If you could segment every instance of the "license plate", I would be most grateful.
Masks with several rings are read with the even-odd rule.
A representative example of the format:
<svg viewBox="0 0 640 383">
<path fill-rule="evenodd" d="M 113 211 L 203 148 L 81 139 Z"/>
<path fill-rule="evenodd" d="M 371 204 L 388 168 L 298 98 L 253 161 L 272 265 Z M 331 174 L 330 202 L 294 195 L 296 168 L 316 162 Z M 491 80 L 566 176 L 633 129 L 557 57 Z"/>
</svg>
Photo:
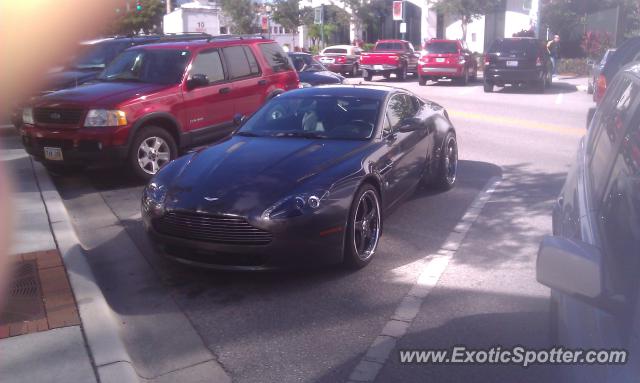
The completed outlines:
<svg viewBox="0 0 640 383">
<path fill-rule="evenodd" d="M 439 63 L 443 63 L 445 62 L 445 58 L 436 58 L 436 62 Z"/>
<path fill-rule="evenodd" d="M 381 65 L 374 65 L 374 70 L 382 70 L 383 68 L 383 66 Z"/>
<path fill-rule="evenodd" d="M 45 159 L 55 161 L 61 161 L 63 160 L 63 156 L 61 148 L 51 147 L 44 147 L 44 153 Z"/>
<path fill-rule="evenodd" d="M 518 61 L 507 61 L 506 64 L 507 67 L 517 67 L 518 65 Z"/>
<path fill-rule="evenodd" d="M 334 60 L 330 58 L 322 58 L 320 61 L 323 63 L 333 63 Z"/>
</svg>

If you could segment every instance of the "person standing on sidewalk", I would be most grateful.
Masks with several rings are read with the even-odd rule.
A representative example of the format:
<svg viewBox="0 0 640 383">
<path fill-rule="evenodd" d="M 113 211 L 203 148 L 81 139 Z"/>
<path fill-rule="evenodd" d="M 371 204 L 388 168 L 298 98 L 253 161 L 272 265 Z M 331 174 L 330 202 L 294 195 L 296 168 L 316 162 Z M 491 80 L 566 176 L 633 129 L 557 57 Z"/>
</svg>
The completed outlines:
<svg viewBox="0 0 640 383">
<path fill-rule="evenodd" d="M 553 68 L 552 69 L 552 74 L 555 76 L 557 73 L 557 66 L 560 57 L 559 53 L 560 37 L 559 35 L 555 35 L 553 39 L 547 43 L 547 49 L 549 53 Z"/>
</svg>

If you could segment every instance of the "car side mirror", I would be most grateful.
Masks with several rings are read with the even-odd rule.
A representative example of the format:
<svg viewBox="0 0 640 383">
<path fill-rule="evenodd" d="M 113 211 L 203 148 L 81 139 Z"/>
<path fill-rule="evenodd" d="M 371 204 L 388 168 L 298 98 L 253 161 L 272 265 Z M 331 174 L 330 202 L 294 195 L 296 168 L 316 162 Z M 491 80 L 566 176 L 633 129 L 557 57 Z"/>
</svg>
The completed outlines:
<svg viewBox="0 0 640 383">
<path fill-rule="evenodd" d="M 209 81 L 207 75 L 203 74 L 194 74 L 190 76 L 190 77 L 187 81 L 187 87 L 189 90 L 208 85 Z"/>
<path fill-rule="evenodd" d="M 596 112 L 596 107 L 590 107 L 588 111 L 587 116 L 586 129 L 588 130 L 591 124 Z"/>
<path fill-rule="evenodd" d="M 606 291 L 603 276 L 603 265 L 602 254 L 599 248 L 580 241 L 554 236 L 544 236 L 539 248 L 536 267 L 537 281 L 542 284 L 590 305 L 612 313 L 621 312 L 626 305 L 623 295 L 612 295 Z"/>
<path fill-rule="evenodd" d="M 239 127 L 246 121 L 246 116 L 242 114 L 238 113 L 236 114 L 235 114 L 233 118 L 234 126 Z"/>
</svg>

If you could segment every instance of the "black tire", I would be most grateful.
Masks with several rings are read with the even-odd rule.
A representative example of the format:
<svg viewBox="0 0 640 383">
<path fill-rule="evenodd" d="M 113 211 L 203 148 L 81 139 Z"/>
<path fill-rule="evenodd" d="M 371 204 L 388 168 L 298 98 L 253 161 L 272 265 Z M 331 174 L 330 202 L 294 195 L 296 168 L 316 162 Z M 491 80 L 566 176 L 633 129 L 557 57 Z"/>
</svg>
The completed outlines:
<svg viewBox="0 0 640 383">
<path fill-rule="evenodd" d="M 494 84 L 485 80 L 484 85 L 484 92 L 487 93 L 492 93 L 494 90 Z"/>
<path fill-rule="evenodd" d="M 456 137 L 453 131 L 449 131 L 446 135 L 443 141 L 440 156 L 440 161 L 437 168 L 435 176 L 432 180 L 432 183 L 434 187 L 440 190 L 447 190 L 452 189 L 455 185 L 457 180 L 458 158 L 458 150 Z"/>
<path fill-rule="evenodd" d="M 551 88 L 553 81 L 553 75 L 551 73 L 547 73 L 547 79 L 545 85 L 545 86 L 547 89 Z"/>
<path fill-rule="evenodd" d="M 406 64 L 402 64 L 401 66 L 396 73 L 396 75 L 399 81 L 405 81 L 407 78 L 407 68 Z"/>
<path fill-rule="evenodd" d="M 365 81 L 371 81 L 373 76 L 371 72 L 368 70 L 363 70 L 362 72 L 362 76 Z"/>
<path fill-rule="evenodd" d="M 419 80 L 418 81 L 420 86 L 426 86 L 428 80 L 426 76 L 419 76 Z"/>
<path fill-rule="evenodd" d="M 380 200 L 377 190 L 370 183 L 363 183 L 355 194 L 349 213 L 348 219 L 347 230 L 345 237 L 344 262 L 345 266 L 351 269 L 359 269 L 369 264 L 374 257 L 381 233 L 382 223 Z M 377 212 L 373 215 L 367 214 L 366 206 L 369 206 Z M 362 237 L 362 233 L 366 231 L 375 238 Z M 362 228 L 358 229 L 356 222 L 363 222 Z M 366 216 L 370 218 L 362 220 Z"/>
<path fill-rule="evenodd" d="M 387 80 L 389 80 L 391 78 L 391 74 L 387 72 L 386 71 L 383 75 L 383 77 Z"/>
<path fill-rule="evenodd" d="M 138 178 L 146 181 L 150 180 L 161 167 L 177 157 L 178 153 L 178 149 L 175 140 L 171 134 L 166 130 L 157 126 L 153 126 L 149 125 L 141 129 L 136 133 L 129 151 L 128 162 L 129 168 L 133 174 Z M 145 152 L 142 146 L 146 140 L 147 148 L 149 143 L 160 143 L 158 148 L 151 153 Z M 142 164 L 146 158 L 149 162 L 143 167 Z M 164 158 L 166 153 L 168 153 L 168 158 Z M 155 165 L 151 164 L 155 161 Z"/>
</svg>

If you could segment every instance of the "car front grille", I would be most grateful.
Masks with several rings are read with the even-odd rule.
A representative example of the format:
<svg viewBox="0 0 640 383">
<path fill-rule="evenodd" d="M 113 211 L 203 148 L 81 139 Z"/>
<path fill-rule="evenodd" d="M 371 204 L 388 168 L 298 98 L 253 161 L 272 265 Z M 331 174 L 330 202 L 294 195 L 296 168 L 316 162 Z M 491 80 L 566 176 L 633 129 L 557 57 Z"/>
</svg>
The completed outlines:
<svg viewBox="0 0 640 383">
<path fill-rule="evenodd" d="M 155 220 L 153 224 L 156 231 L 166 235 L 193 240 L 215 243 L 228 244 L 251 245 L 265 245 L 272 241 L 272 234 L 264 230 L 251 226 L 244 218 L 185 212 L 177 212 L 168 212 L 163 216 Z"/>
<path fill-rule="evenodd" d="M 73 109 L 51 108 L 34 108 L 34 117 L 36 122 L 41 123 L 70 124 L 75 124 L 79 123 L 83 114 L 83 109 Z"/>
</svg>

